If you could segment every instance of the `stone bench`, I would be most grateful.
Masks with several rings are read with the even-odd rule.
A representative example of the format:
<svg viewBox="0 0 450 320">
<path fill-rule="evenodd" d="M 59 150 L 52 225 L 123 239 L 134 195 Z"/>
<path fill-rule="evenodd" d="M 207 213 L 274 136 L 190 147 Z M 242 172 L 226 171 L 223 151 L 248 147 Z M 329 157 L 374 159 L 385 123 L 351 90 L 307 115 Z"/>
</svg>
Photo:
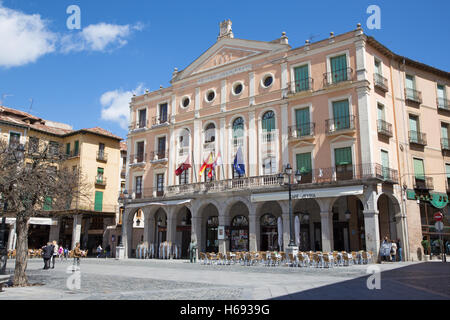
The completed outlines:
<svg viewBox="0 0 450 320">
<path fill-rule="evenodd" d="M 3 292 L 3 286 L 8 283 L 10 279 L 10 275 L 0 275 L 0 292 Z"/>
</svg>

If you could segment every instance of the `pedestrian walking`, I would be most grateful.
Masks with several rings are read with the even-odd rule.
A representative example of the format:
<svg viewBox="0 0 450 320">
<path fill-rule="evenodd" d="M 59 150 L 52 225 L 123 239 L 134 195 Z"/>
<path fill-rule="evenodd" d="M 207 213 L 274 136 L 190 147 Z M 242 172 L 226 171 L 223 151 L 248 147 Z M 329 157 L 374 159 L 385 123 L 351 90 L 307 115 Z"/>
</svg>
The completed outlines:
<svg viewBox="0 0 450 320">
<path fill-rule="evenodd" d="M 76 264 L 78 267 L 80 264 L 80 259 L 82 255 L 82 253 L 80 249 L 80 244 L 81 243 L 77 242 L 75 247 L 73 251 L 74 261 L 74 265 Z"/>
<path fill-rule="evenodd" d="M 391 250 L 390 252 L 391 256 L 391 260 L 392 262 L 396 262 L 397 249 L 397 245 L 395 241 L 393 239 L 391 242 Z"/>
<path fill-rule="evenodd" d="M 194 239 L 191 239 L 191 242 L 189 247 L 190 259 L 190 263 L 196 263 L 196 258 L 197 244 Z"/>
<path fill-rule="evenodd" d="M 59 247 L 56 241 L 54 240 L 52 244 L 53 248 L 53 251 L 51 259 L 52 264 L 52 268 L 53 270 L 55 266 L 55 262 L 57 255 L 58 257 L 58 253 Z"/>
<path fill-rule="evenodd" d="M 402 259 L 402 249 L 400 241 L 400 239 L 397 239 L 397 251 L 398 261 L 400 261 L 401 263 Z"/>
<path fill-rule="evenodd" d="M 64 248 L 64 257 L 66 261 L 68 260 L 69 252 L 69 250 L 67 246 Z"/>
<path fill-rule="evenodd" d="M 59 246 L 58 251 L 58 256 L 61 262 L 63 262 L 64 258 L 64 250 L 63 246 Z"/>
<path fill-rule="evenodd" d="M 386 235 L 381 245 L 380 251 L 381 261 L 390 261 L 391 243 Z"/>
<path fill-rule="evenodd" d="M 102 253 L 102 249 L 103 250 L 100 244 L 99 244 L 96 250 L 97 252 L 97 258 L 101 257 Z"/>
<path fill-rule="evenodd" d="M 43 269 L 46 270 L 50 269 L 50 260 L 53 254 L 53 247 L 51 242 L 48 242 L 47 245 L 42 248 L 43 251 L 44 267 Z"/>
</svg>

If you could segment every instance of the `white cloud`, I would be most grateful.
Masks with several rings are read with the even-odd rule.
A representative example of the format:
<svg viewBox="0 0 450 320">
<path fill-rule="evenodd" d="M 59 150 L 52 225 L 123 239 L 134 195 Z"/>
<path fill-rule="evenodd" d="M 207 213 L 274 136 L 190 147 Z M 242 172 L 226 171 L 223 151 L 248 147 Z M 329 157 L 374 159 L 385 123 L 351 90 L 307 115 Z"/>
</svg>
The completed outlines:
<svg viewBox="0 0 450 320">
<path fill-rule="evenodd" d="M 143 94 L 143 87 L 141 83 L 135 90 L 131 91 L 124 91 L 121 89 L 106 92 L 101 96 L 100 101 L 103 108 L 101 114 L 101 119 L 103 120 L 117 122 L 123 129 L 128 130 L 130 110 L 129 107 L 133 93 L 137 95 Z"/>
<path fill-rule="evenodd" d="M 103 51 L 122 47 L 127 44 L 127 39 L 131 34 L 133 30 L 141 31 L 143 27 L 141 24 L 131 25 L 117 25 L 102 23 L 90 25 L 77 33 L 63 36 L 61 40 L 62 52 L 67 53 L 74 51 L 82 51 L 86 50 L 91 51 Z"/>
<path fill-rule="evenodd" d="M 19 66 L 34 62 L 42 56 L 54 51 L 57 38 L 56 34 L 48 30 L 48 22 L 42 19 L 39 14 L 34 14 L 30 15 L 4 7 L 0 1 L 0 42 L 1 46 L 0 53 L 0 67 L 12 67 Z"/>
</svg>

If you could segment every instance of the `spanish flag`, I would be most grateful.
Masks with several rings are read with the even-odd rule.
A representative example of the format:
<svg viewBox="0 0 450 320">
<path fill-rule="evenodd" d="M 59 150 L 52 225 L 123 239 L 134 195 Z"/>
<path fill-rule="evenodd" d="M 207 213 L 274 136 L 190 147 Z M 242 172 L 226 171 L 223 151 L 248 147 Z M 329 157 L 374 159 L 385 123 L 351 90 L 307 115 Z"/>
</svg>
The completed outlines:
<svg viewBox="0 0 450 320">
<path fill-rule="evenodd" d="M 210 154 L 208 159 L 204 161 L 204 162 L 201 168 L 200 169 L 199 175 L 202 176 L 202 175 L 207 168 L 212 169 L 212 168 L 214 161 L 212 155 L 213 154 Z"/>
</svg>

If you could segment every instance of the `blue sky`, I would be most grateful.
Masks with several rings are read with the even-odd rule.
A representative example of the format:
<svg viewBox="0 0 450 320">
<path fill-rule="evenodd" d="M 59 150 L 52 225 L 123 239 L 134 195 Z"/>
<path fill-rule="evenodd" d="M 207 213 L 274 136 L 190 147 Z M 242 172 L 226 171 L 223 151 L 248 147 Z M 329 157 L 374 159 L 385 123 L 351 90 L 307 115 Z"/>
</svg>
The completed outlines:
<svg viewBox="0 0 450 320">
<path fill-rule="evenodd" d="M 269 41 L 280 37 L 282 31 L 286 31 L 291 46 L 296 47 L 303 45 L 305 40 L 312 36 L 314 42 L 328 37 L 331 30 L 337 34 L 355 29 L 357 23 L 361 22 L 366 34 L 371 35 L 394 52 L 450 72 L 449 54 L 450 50 L 448 14 L 450 10 L 450 0 L 409 1 L 350 0 L 344 1 L 210 1 L 147 1 L 139 0 L 117 1 L 91 0 L 0 0 L 0 98 L 6 106 L 27 111 L 33 97 L 32 113 L 43 118 L 71 124 L 75 129 L 100 126 L 125 138 L 124 119 L 127 109 L 127 100 L 133 90 L 142 92 L 147 88 L 153 92 L 161 85 L 167 88 L 174 66 L 183 69 L 215 43 L 219 31 L 218 22 L 231 18 L 233 25 L 233 31 L 236 38 Z M 68 30 L 66 26 L 67 15 L 66 10 L 69 5 L 78 5 L 81 10 L 81 30 Z M 381 30 L 369 30 L 365 24 L 369 16 L 366 12 L 369 5 L 378 5 L 381 10 Z M 102 119 L 102 109 L 108 109 L 108 115 Z M 11 36 L 15 31 L 23 37 Z M 22 28 L 24 19 L 28 27 Z M 8 47 L 2 54 L 1 47 Z M 106 33 L 108 37 L 100 37 Z"/>
</svg>

